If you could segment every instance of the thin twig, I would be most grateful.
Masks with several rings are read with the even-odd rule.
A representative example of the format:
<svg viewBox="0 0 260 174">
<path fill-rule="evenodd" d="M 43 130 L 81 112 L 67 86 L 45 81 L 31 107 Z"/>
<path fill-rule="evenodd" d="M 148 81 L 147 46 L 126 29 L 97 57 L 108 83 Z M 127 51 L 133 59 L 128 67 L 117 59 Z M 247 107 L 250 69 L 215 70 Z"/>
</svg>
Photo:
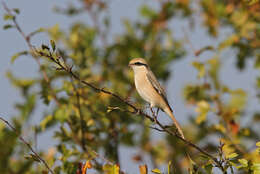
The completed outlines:
<svg viewBox="0 0 260 174">
<path fill-rule="evenodd" d="M 6 120 L 2 117 L 0 117 L 0 120 L 4 122 L 11 130 L 12 128 L 12 132 L 13 130 L 14 132 L 19 138 L 29 149 L 38 160 L 41 161 L 48 170 L 50 173 L 54 174 L 54 172 L 49 166 L 45 160 L 38 154 L 26 140 L 21 136 L 19 134 L 15 127 L 14 127 Z"/>
<path fill-rule="evenodd" d="M 42 73 L 43 77 L 47 84 L 50 89 L 51 92 L 55 102 L 56 102 L 56 104 L 60 106 L 61 105 L 58 100 L 56 95 L 54 93 L 51 87 L 50 81 L 45 70 L 42 68 L 41 67 L 40 61 L 39 61 L 38 57 L 33 54 L 35 49 L 31 43 L 31 36 L 35 35 L 31 33 L 27 35 L 24 33 L 17 21 L 15 16 L 13 15 L 12 15 L 12 11 L 9 9 L 5 3 L 6 2 L 2 2 L 2 4 L 6 12 L 10 15 L 14 16 L 13 17 L 12 20 L 14 24 L 14 25 L 17 30 L 22 36 L 26 42 L 28 46 L 31 51 L 31 55 L 35 60 L 38 65 L 39 66 Z"/>
<path fill-rule="evenodd" d="M 86 143 L 85 142 L 84 133 L 85 135 L 84 122 L 83 115 L 81 109 L 80 100 L 80 96 L 78 91 L 76 87 L 72 78 L 71 77 L 71 82 L 74 90 L 76 94 L 77 101 L 77 105 L 79 113 L 80 118 L 81 132 L 81 137 L 82 135 L 81 140 L 81 145 L 83 150 L 85 151 L 87 150 L 85 146 Z"/>
<path fill-rule="evenodd" d="M 152 129 L 156 130 L 160 132 L 165 132 L 163 131 L 165 130 L 161 129 L 151 126 L 148 127 L 151 129 Z"/>
</svg>

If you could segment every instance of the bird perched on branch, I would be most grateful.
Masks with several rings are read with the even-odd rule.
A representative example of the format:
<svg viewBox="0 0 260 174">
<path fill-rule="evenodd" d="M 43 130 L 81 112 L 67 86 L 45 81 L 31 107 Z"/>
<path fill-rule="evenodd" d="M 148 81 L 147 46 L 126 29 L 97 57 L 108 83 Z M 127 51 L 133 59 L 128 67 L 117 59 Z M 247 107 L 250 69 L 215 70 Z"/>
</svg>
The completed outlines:
<svg viewBox="0 0 260 174">
<path fill-rule="evenodd" d="M 180 126 L 175 117 L 167 99 L 166 94 L 164 90 L 159 83 L 147 63 L 143 58 L 134 58 L 129 62 L 129 66 L 133 69 L 134 73 L 134 76 L 135 86 L 139 94 L 143 99 L 149 103 L 150 103 L 151 110 L 152 112 L 152 107 L 156 107 L 159 108 L 169 115 L 173 121 L 179 133 L 184 140 L 184 135 Z"/>
</svg>

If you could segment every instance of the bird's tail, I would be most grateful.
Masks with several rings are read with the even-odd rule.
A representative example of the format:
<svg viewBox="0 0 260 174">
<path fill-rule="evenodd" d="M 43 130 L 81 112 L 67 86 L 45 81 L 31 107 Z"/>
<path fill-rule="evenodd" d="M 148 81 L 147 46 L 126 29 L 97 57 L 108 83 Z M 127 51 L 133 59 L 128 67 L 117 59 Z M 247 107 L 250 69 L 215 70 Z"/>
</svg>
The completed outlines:
<svg viewBox="0 0 260 174">
<path fill-rule="evenodd" d="M 163 110 L 170 116 L 173 121 L 173 122 L 175 125 L 177 129 L 179 134 L 180 134 L 183 139 L 185 139 L 184 135 L 180 126 L 172 112 L 170 108 L 168 106 L 167 108 Z"/>
<path fill-rule="evenodd" d="M 180 134 L 183 139 L 185 139 L 184 135 L 181 128 L 174 115 L 172 112 L 171 108 L 169 107 L 167 107 L 167 108 L 163 110 L 170 116 L 174 123 L 177 129 L 179 134 Z M 194 171 L 194 164 L 195 164 L 193 160 L 192 160 L 190 156 L 186 150 L 184 150 L 185 153 L 188 159 L 189 163 L 189 167 L 188 170 L 190 174 L 190 171 Z"/>
<path fill-rule="evenodd" d="M 175 118 L 174 114 L 173 114 L 171 109 L 168 106 L 164 111 L 170 116 L 174 123 L 177 129 L 179 134 L 180 134 L 183 139 L 185 139 L 184 135 L 181 128 L 179 124 Z M 194 171 L 198 170 L 193 167 L 197 165 L 195 163 L 192 159 L 189 154 L 185 149 L 184 151 L 185 152 L 187 159 L 188 157 L 189 164 L 189 169 L 188 167 L 189 174 L 191 171 L 191 174 L 193 170 Z"/>
</svg>

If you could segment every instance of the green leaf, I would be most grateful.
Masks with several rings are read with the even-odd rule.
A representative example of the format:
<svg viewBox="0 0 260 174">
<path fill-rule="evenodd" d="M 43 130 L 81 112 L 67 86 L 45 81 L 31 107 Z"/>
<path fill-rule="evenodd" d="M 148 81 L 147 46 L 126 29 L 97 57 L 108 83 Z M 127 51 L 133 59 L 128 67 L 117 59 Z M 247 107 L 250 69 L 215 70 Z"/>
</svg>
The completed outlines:
<svg viewBox="0 0 260 174">
<path fill-rule="evenodd" d="M 109 107 L 111 106 L 107 107 L 107 113 L 109 113 L 116 110 L 121 110 L 121 108 L 117 107 Z"/>
<path fill-rule="evenodd" d="M 16 104 L 16 106 L 20 111 L 21 115 L 24 120 L 27 120 L 31 115 L 31 114 L 35 108 L 36 102 L 36 96 L 38 95 L 34 94 L 33 94 L 26 96 L 26 101 L 27 102 L 23 103 Z"/>
<path fill-rule="evenodd" d="M 58 110 L 55 111 L 55 116 L 54 114 L 55 118 L 55 119 L 59 120 L 62 124 L 63 123 L 68 119 L 70 112 L 69 113 L 69 108 L 66 106 L 65 105 L 61 106 Z"/>
<path fill-rule="evenodd" d="M 212 174 L 213 172 L 212 173 L 213 165 L 212 164 L 208 164 L 204 166 L 205 170 L 206 170 L 207 174 Z"/>
<path fill-rule="evenodd" d="M 33 154 L 28 155 L 24 156 L 26 159 L 31 160 L 38 162 L 41 162 L 38 157 Z"/>
<path fill-rule="evenodd" d="M 254 67 L 258 69 L 260 69 L 260 54 L 256 56 L 255 61 Z"/>
<path fill-rule="evenodd" d="M 9 14 L 5 14 L 3 18 L 5 21 L 14 19 L 16 17 L 14 16 Z"/>
<path fill-rule="evenodd" d="M 209 66 L 209 68 L 208 73 L 211 78 L 212 78 L 215 88 L 218 89 L 220 88 L 219 73 L 221 63 L 219 57 L 215 56 L 217 57 L 214 57 L 207 61 L 207 63 Z"/>
<path fill-rule="evenodd" d="M 11 63 L 13 64 L 15 60 L 19 57 L 23 55 L 27 55 L 28 53 L 28 51 L 21 51 L 23 52 L 19 52 L 15 54 L 11 57 Z"/>
<path fill-rule="evenodd" d="M 13 10 L 16 14 L 20 14 L 20 10 L 18 8 L 14 8 Z"/>
<path fill-rule="evenodd" d="M 52 124 L 56 121 L 54 117 L 52 116 L 54 115 L 47 115 L 49 116 L 45 116 L 44 118 L 40 123 L 40 125 L 41 131 L 45 131 L 44 130 L 52 125 L 54 125 Z"/>
<path fill-rule="evenodd" d="M 256 87 L 259 88 L 260 88 L 260 77 L 257 77 L 256 80 Z"/>
<path fill-rule="evenodd" d="M 55 40 L 50 40 L 51 46 L 52 46 L 52 50 L 55 51 L 56 49 L 56 45 L 54 41 Z"/>
<path fill-rule="evenodd" d="M 251 167 L 249 168 L 254 171 L 254 174 L 259 174 L 260 172 L 260 163 L 253 163 Z"/>
<path fill-rule="evenodd" d="M 160 170 L 157 168 L 156 168 L 152 170 L 152 172 L 158 174 L 162 174 Z"/>
<path fill-rule="evenodd" d="M 7 24 L 3 26 L 3 29 L 6 30 L 13 27 L 13 25 L 9 24 Z"/>
<path fill-rule="evenodd" d="M 145 17 L 150 18 L 156 17 L 157 13 L 156 14 L 155 10 L 152 9 L 146 5 L 145 5 L 141 7 L 140 11 L 141 15 Z"/>
<path fill-rule="evenodd" d="M 200 78 L 204 77 L 206 72 L 205 69 L 205 65 L 202 63 L 198 62 L 194 61 L 196 62 L 192 62 L 193 67 L 194 67 L 198 70 L 199 74 L 198 73 L 198 78 Z"/>
</svg>

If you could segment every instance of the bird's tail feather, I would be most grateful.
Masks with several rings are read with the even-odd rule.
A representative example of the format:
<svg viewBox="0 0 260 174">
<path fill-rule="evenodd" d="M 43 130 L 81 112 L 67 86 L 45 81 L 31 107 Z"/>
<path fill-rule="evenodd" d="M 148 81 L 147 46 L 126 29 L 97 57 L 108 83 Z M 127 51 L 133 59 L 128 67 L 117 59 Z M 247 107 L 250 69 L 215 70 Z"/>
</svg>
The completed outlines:
<svg viewBox="0 0 260 174">
<path fill-rule="evenodd" d="M 179 134 L 180 134 L 183 139 L 185 139 L 184 135 L 180 126 L 172 112 L 170 108 L 167 107 L 167 108 L 163 110 L 170 116 L 173 121 L 173 122 L 175 125 L 177 129 Z"/>
<path fill-rule="evenodd" d="M 179 134 L 180 134 L 183 139 L 185 139 L 184 135 L 181 128 L 174 115 L 172 112 L 172 111 L 168 106 L 167 108 L 163 110 L 170 116 L 174 123 L 177 129 Z M 193 160 L 191 158 L 188 152 L 186 150 L 184 151 L 189 161 L 189 167 L 188 169 L 189 173 L 193 171 L 194 171 L 194 164 L 195 164 Z"/>
</svg>

